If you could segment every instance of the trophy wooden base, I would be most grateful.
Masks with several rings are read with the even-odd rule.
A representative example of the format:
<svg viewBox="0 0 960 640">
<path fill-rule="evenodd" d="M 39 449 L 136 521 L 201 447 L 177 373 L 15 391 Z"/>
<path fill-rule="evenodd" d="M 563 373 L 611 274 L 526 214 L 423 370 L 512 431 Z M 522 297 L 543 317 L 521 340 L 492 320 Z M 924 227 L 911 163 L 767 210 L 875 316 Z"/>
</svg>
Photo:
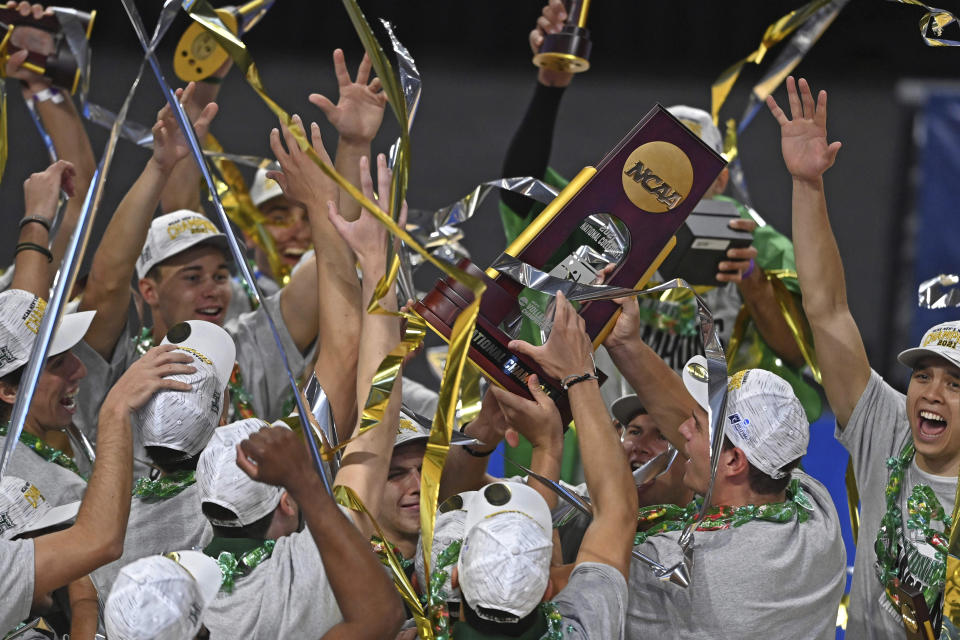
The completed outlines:
<svg viewBox="0 0 960 640">
<path fill-rule="evenodd" d="M 591 48 L 588 29 L 573 25 L 565 25 L 560 32 L 546 35 L 538 53 L 533 57 L 533 63 L 539 67 L 566 73 L 578 73 L 588 70 L 590 66 L 589 59 Z"/>
<path fill-rule="evenodd" d="M 513 339 L 498 327 L 499 323 L 515 310 L 517 298 L 515 294 L 507 291 L 466 258 L 457 263 L 459 267 L 470 274 L 483 279 L 488 288 L 484 293 L 468 353 L 469 358 L 489 380 L 507 390 L 527 398 L 532 398 L 528 390 L 526 381 L 529 375 L 536 374 L 545 393 L 556 403 L 565 425 L 571 421 L 572 415 L 566 393 L 562 388 L 561 382 L 547 375 L 533 360 L 510 351 L 506 346 Z M 415 303 L 414 309 L 438 335 L 449 341 L 454 323 L 459 315 L 474 299 L 472 291 L 452 278 L 438 280 L 436 285 L 423 299 Z M 598 371 L 601 384 L 607 377 Z"/>
</svg>

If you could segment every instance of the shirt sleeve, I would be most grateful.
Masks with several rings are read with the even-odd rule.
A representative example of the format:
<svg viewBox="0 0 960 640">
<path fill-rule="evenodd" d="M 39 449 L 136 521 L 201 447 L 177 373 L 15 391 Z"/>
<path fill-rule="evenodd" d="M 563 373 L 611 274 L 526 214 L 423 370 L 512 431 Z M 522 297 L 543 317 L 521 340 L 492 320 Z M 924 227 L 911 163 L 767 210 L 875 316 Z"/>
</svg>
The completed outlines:
<svg viewBox="0 0 960 640">
<path fill-rule="evenodd" d="M 563 637 L 577 637 L 589 640 L 615 640 L 624 638 L 626 608 L 628 592 L 626 580 L 622 574 L 612 566 L 600 563 L 586 562 L 577 565 L 573 571 L 567 585 L 554 600 L 563 619 L 563 625 L 567 634 Z"/>
<path fill-rule="evenodd" d="M 898 453 L 897 447 L 902 441 L 909 426 L 907 419 L 905 396 L 894 389 L 875 371 L 871 370 L 871 376 L 845 428 L 836 427 L 835 437 L 850 453 L 858 481 L 867 481 L 866 473 L 873 469 L 880 468 L 886 473 L 885 465 L 877 463 Z"/>
<path fill-rule="evenodd" d="M 287 377 L 284 373 L 283 356 L 274 338 L 265 309 L 269 312 L 276 324 L 278 334 L 292 372 L 296 377 L 302 374 L 314 345 L 306 355 L 300 352 L 286 326 L 280 308 L 281 291 L 263 299 L 262 307 L 241 316 L 225 327 L 235 340 L 237 358 L 245 389 L 251 395 L 254 412 L 257 416 L 270 420 L 283 417 L 283 406 L 290 393 L 290 389 Z"/>
<path fill-rule="evenodd" d="M 4 635 L 29 616 L 32 603 L 35 580 L 34 549 L 33 540 L 22 540 L 12 541 L 0 540 L 0 592 L 3 596 L 0 600 L 0 634 Z"/>
</svg>

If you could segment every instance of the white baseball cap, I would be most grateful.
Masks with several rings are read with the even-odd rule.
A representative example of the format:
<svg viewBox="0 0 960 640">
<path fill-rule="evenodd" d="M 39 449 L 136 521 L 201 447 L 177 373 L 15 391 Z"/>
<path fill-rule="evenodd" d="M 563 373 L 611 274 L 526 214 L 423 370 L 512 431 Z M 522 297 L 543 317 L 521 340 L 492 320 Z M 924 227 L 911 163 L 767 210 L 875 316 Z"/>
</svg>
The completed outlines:
<svg viewBox="0 0 960 640">
<path fill-rule="evenodd" d="M 222 574 L 215 560 L 197 551 L 188 550 L 142 558 L 122 567 L 105 605 L 104 614 L 107 636 L 112 640 L 185 640 L 194 638 L 201 626 L 203 614 L 220 589 Z"/>
<path fill-rule="evenodd" d="M 909 367 L 915 368 L 919 360 L 926 356 L 939 356 L 960 367 L 960 321 L 951 321 L 932 326 L 923 336 L 918 347 L 902 351 L 898 356 L 899 361 Z"/>
<path fill-rule="evenodd" d="M 276 197 L 284 195 L 279 183 L 272 179 L 267 177 L 267 169 L 262 167 L 257 169 L 249 193 L 251 199 L 254 205 L 258 207 L 264 203 Z"/>
<path fill-rule="evenodd" d="M 666 109 L 692 131 L 706 144 L 719 154 L 723 153 L 723 140 L 720 132 L 709 113 L 701 109 L 683 105 L 675 105 Z"/>
<path fill-rule="evenodd" d="M 191 320 L 173 325 L 161 343 L 177 345 L 177 349 L 190 354 L 194 359 L 191 365 L 198 370 L 191 374 L 174 374 L 167 378 L 190 383 L 191 391 L 160 390 L 136 414 L 136 423 L 144 446 L 158 446 L 184 452 L 186 458 L 197 455 L 207 444 L 220 422 L 225 390 L 235 361 L 236 347 L 230 334 L 221 327 L 207 321 Z"/>
<path fill-rule="evenodd" d="M 227 259 L 232 259 L 226 237 L 204 214 L 184 209 L 157 217 L 152 221 L 146 240 L 136 264 L 138 278 L 144 278 L 151 268 L 173 256 L 201 243 L 212 243 L 223 251 Z"/>
<path fill-rule="evenodd" d="M 217 429 L 199 460 L 195 476 L 201 504 L 208 503 L 218 505 L 236 514 L 236 519 L 224 520 L 208 517 L 211 524 L 224 527 L 241 527 L 249 525 L 271 513 L 279 503 L 285 489 L 251 479 L 236 463 L 236 446 L 254 433 L 270 425 L 257 417 L 238 421 Z M 285 427 L 281 422 L 274 425 Z"/>
<path fill-rule="evenodd" d="M 708 365 L 705 356 L 701 355 L 695 355 L 688 360 L 682 371 L 682 377 L 685 387 L 702 409 L 709 414 L 708 377 Z"/>
<path fill-rule="evenodd" d="M 10 289 L 0 293 L 0 376 L 4 376 L 18 369 L 28 362 L 46 307 L 46 301 L 26 291 L 17 289 Z M 96 312 L 92 310 L 62 315 L 59 326 L 55 330 L 48 352 L 48 356 L 55 356 L 73 347 L 83 338 Z"/>
<path fill-rule="evenodd" d="M 451 496 L 439 506 L 435 521 L 433 543 L 431 550 L 431 569 L 436 569 L 439 555 L 455 542 L 463 540 L 467 508 L 470 502 L 478 492 L 473 490 Z M 422 535 L 418 539 L 415 560 L 415 568 L 419 585 L 428 585 L 423 558 Z M 441 588 L 445 595 L 445 602 L 461 602 L 460 588 L 454 588 L 451 582 L 452 570 L 448 570 L 448 577 Z"/>
<path fill-rule="evenodd" d="M 464 600 L 480 618 L 500 622 L 516 622 L 531 613 L 542 600 L 549 580 L 549 570 L 552 552 L 552 523 L 550 511 L 546 503 L 536 490 L 520 483 L 499 482 L 484 486 L 470 502 L 464 527 L 465 535 L 458 563 L 459 584 Z"/>
<path fill-rule="evenodd" d="M 37 487 L 30 482 L 17 477 L 7 475 L 0 482 L 0 539 L 12 540 L 26 533 L 41 530 L 71 521 L 76 518 L 81 502 L 77 501 L 56 507 L 50 505 Z"/>
<path fill-rule="evenodd" d="M 428 441 L 432 427 L 431 423 L 428 419 L 405 406 L 401 405 L 399 422 L 394 444 L 394 448 L 411 443 Z M 482 444 L 476 438 L 472 438 L 455 429 L 451 435 L 450 444 L 456 446 Z"/>
</svg>

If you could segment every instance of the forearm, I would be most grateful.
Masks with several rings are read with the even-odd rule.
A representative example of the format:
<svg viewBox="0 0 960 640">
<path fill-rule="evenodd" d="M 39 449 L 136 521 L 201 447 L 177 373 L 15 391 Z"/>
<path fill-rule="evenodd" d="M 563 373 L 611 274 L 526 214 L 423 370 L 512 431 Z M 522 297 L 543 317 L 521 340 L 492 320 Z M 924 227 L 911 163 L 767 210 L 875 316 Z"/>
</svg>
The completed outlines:
<svg viewBox="0 0 960 640">
<path fill-rule="evenodd" d="M 71 582 L 68 588 L 70 602 L 71 618 L 70 637 L 74 640 L 93 640 L 98 630 L 99 605 L 97 592 L 90 578 L 86 576 L 78 580 Z"/>
<path fill-rule="evenodd" d="M 470 455 L 461 446 L 450 447 L 441 479 L 439 493 L 440 502 L 454 495 L 467 491 L 477 490 L 488 484 L 491 479 L 486 472 L 489 456 L 481 457 Z M 479 417 L 464 427 L 463 432 L 471 437 L 479 440 L 483 444 L 471 445 L 471 449 L 487 451 L 497 448 L 502 440 L 502 435 L 492 428 L 488 422 Z"/>
<path fill-rule="evenodd" d="M 792 226 L 798 277 L 803 297 L 803 307 L 812 326 L 819 318 L 847 309 L 846 287 L 842 262 L 839 251 L 829 220 L 823 183 L 822 179 L 812 182 L 794 178 L 792 196 L 793 219 Z"/>
<path fill-rule="evenodd" d="M 559 429 L 549 442 L 533 444 L 530 467 L 532 471 L 550 480 L 559 481 L 562 463 L 563 451 L 563 441 Z M 558 497 L 552 490 L 534 478 L 529 478 L 528 482 L 529 486 L 535 489 L 544 499 L 551 510 L 557 506 Z"/>
<path fill-rule="evenodd" d="M 653 418 L 663 434 L 681 453 L 685 453 L 685 440 L 678 431 L 680 424 L 692 415 L 697 406 L 695 401 L 686 390 L 680 377 L 647 345 L 637 336 L 633 339 L 615 346 L 607 344 L 608 352 L 617 368 L 637 394 L 642 404 Z"/>
<path fill-rule="evenodd" d="M 769 347 L 783 360 L 796 369 L 804 365 L 803 356 L 797 343 L 787 324 L 776 297 L 772 283 L 758 266 L 752 274 L 738 285 L 747 309 L 760 335 Z"/>
<path fill-rule="evenodd" d="M 342 623 L 330 631 L 325 637 L 336 637 L 349 630 L 351 638 L 387 638 L 396 633 L 402 622 L 403 611 L 396 590 L 377 557 L 372 553 L 367 539 L 352 525 L 325 491 L 318 477 L 314 474 L 298 487 L 287 487 L 300 507 L 323 562 L 328 579 L 344 619 Z"/>
<path fill-rule="evenodd" d="M 50 270 L 51 265 L 44 254 L 36 250 L 28 249 L 16 254 L 14 263 L 15 267 L 14 276 L 11 287 L 29 292 L 44 299 L 48 298 L 51 281 Z M 42 224 L 30 222 L 21 227 L 17 243 L 31 243 L 47 247 L 49 239 L 48 232 Z"/>
<path fill-rule="evenodd" d="M 161 213 L 165 214 L 184 209 L 197 212 L 203 213 L 201 190 L 201 171 L 193 157 L 190 156 L 181 160 L 174 166 L 166 183 L 161 192 L 160 199 Z"/>
<path fill-rule="evenodd" d="M 371 142 L 359 140 L 345 140 L 342 136 L 339 140 L 334 163 L 336 170 L 358 189 L 360 189 L 360 172 L 359 163 L 362 156 L 370 157 L 371 151 Z M 354 221 L 360 216 L 361 208 L 359 203 L 341 188 L 338 192 L 338 209 L 342 217 L 348 221 Z"/>
</svg>

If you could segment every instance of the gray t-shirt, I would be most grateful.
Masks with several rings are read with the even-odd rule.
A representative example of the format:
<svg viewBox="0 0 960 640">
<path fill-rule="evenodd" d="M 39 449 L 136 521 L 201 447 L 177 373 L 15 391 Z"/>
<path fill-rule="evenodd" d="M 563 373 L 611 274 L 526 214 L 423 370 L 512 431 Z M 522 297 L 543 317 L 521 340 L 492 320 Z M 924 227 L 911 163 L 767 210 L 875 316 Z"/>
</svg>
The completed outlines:
<svg viewBox="0 0 960 640">
<path fill-rule="evenodd" d="M 269 421 L 282 417 L 284 405 L 291 393 L 284 370 L 282 356 L 273 337 L 263 308 L 242 315 L 223 326 L 236 342 L 236 357 L 246 390 L 250 395 L 255 415 Z M 96 441 L 98 412 L 110 388 L 139 356 L 133 337 L 140 334 L 138 323 L 132 316 L 126 329 L 120 337 L 110 361 L 106 361 L 83 340 L 72 349 L 87 368 L 87 376 L 80 381 L 78 408 L 74 422 L 92 441 Z M 280 309 L 280 292 L 264 299 L 264 305 L 277 323 L 277 328 L 294 375 L 300 376 L 309 361 L 297 348 L 285 325 Z M 139 434 L 134 430 L 134 456 L 142 460 L 146 457 Z M 135 474 L 142 475 L 149 473 L 149 468 L 141 462 L 135 462 Z"/>
<path fill-rule="evenodd" d="M 15 448 L 8 464 L 6 474 L 30 481 L 38 487 L 49 504 L 57 506 L 81 500 L 86 490 L 87 484 L 81 477 L 72 471 L 46 460 L 20 441 Z M 0 451 L 5 446 L 7 438 L 0 435 Z"/>
<path fill-rule="evenodd" d="M 621 640 L 625 637 L 624 630 L 628 596 L 627 583 L 623 575 L 614 567 L 602 563 L 582 562 L 575 567 L 566 586 L 553 600 L 563 618 L 563 638 L 591 640 Z"/>
<path fill-rule="evenodd" d="M 195 483 L 174 496 L 164 499 L 133 497 L 124 543 L 124 549 L 121 558 L 94 571 L 90 576 L 104 601 L 123 566 L 141 558 L 173 551 L 201 548 L 212 539 L 212 529 L 201 510 L 199 494 Z"/>
<path fill-rule="evenodd" d="M 34 542 L 28 539 L 12 541 L 0 540 L 0 610 L 0 636 L 4 635 L 26 619 L 29 615 L 32 604 L 35 581 L 34 569 Z"/>
<path fill-rule="evenodd" d="M 319 552 L 309 530 L 304 530 L 278 539 L 271 557 L 252 570 L 248 575 L 237 578 L 231 594 L 221 591 L 207 609 L 203 621 L 210 633 L 210 640 L 232 640 L 238 638 L 249 640 L 274 640 L 278 638 L 319 638 L 343 619 L 327 577 Z"/>
<path fill-rule="evenodd" d="M 627 617 L 627 637 L 633 640 L 649 638 L 698 638 L 714 640 L 722 638 L 834 638 L 836 617 L 845 582 L 846 558 L 838 517 L 830 495 L 823 485 L 800 471 L 793 471 L 813 508 L 805 522 L 796 519 L 783 523 L 754 520 L 735 528 L 715 531 L 697 531 L 694 538 L 694 559 L 691 583 L 686 589 L 660 579 L 644 564 L 637 560 L 632 563 L 630 578 L 630 598 Z M 665 566 L 671 566 L 682 559 L 677 541 L 682 532 L 676 531 L 651 536 L 637 549 Z"/>
<path fill-rule="evenodd" d="M 860 496 L 860 527 L 851 589 L 847 639 L 903 637 L 904 629 L 901 619 L 888 602 L 876 571 L 877 559 L 875 544 L 881 520 L 887 510 L 885 493 L 890 471 L 886 463 L 889 458 L 899 456 L 903 448 L 912 438 L 906 411 L 906 397 L 891 387 L 874 371 L 845 428 L 836 430 L 836 438 L 850 452 Z M 901 538 L 895 550 L 900 580 L 909 584 L 929 585 L 935 551 L 918 531 L 906 527 L 905 520 L 908 515 L 906 501 L 917 484 L 922 483 L 933 489 L 948 517 L 952 510 L 957 487 L 957 477 L 939 477 L 924 473 L 918 468 L 915 458 L 905 470 L 900 496 L 900 505 L 904 521 L 902 531 L 907 534 L 906 549 Z M 930 611 L 935 623 L 939 620 L 943 603 L 939 600 Z M 942 530 L 941 523 L 933 523 L 934 527 Z"/>
</svg>

